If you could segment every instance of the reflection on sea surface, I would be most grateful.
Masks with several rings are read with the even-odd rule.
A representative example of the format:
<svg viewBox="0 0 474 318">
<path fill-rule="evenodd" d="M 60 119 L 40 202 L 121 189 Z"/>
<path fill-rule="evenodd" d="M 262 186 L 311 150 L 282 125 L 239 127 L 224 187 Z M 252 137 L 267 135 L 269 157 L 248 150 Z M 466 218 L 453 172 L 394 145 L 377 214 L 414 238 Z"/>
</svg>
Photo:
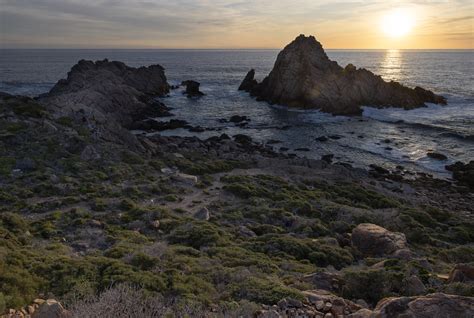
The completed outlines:
<svg viewBox="0 0 474 318">
<path fill-rule="evenodd" d="M 381 63 L 381 75 L 385 80 L 389 80 L 400 81 L 402 76 L 403 54 L 400 50 L 392 49 L 394 50 L 387 50 L 384 58 Z"/>
</svg>

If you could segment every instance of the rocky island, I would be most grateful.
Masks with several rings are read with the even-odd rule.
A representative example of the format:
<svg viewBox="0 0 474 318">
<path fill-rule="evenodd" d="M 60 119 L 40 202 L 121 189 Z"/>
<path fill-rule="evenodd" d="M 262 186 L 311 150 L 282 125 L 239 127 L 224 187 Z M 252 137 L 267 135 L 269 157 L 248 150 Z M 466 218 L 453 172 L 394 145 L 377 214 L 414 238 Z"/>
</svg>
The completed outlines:
<svg viewBox="0 0 474 318">
<path fill-rule="evenodd" d="M 273 317 L 471 317 L 474 310 L 474 195 L 471 181 L 473 164 L 458 163 L 450 168 L 459 176 L 459 183 L 435 179 L 423 173 L 406 179 L 402 170 L 391 171 L 375 166 L 367 170 L 359 169 L 327 159 L 317 160 L 282 153 L 245 135 L 228 136 L 224 134 L 206 139 L 141 134 L 133 131 L 160 117 L 173 115 L 160 99 L 170 88 L 162 67 L 132 68 L 122 63 L 105 61 L 81 61 L 48 93 L 36 99 L 0 93 L 0 310 L 1 317 Z M 443 98 L 421 89 L 411 90 L 395 83 L 386 83 L 366 70 L 342 69 L 328 59 L 315 39 L 300 37 L 281 54 L 275 70 L 262 84 L 255 84 L 251 72 L 243 88 L 269 101 L 286 103 L 314 101 L 313 105 L 330 112 L 349 114 L 358 112 L 360 104 L 418 106 L 425 102 L 445 102 Z M 294 63 L 293 54 L 303 54 L 298 67 L 278 67 Z M 315 86 L 312 75 L 322 76 L 325 80 Z M 328 76 L 339 85 L 337 90 L 328 86 Z M 368 100 L 376 86 L 381 90 Z M 231 119 L 237 123 L 247 119 L 243 117 Z M 308 71 L 309 77 L 293 76 Z"/>
<path fill-rule="evenodd" d="M 398 107 L 409 109 L 425 106 L 425 103 L 446 104 L 446 99 L 420 87 L 412 89 L 393 81 L 387 82 L 380 77 L 365 69 L 358 69 L 351 63 L 344 68 L 329 59 L 320 43 L 312 36 L 300 35 L 280 52 L 273 69 L 267 77 L 259 84 L 255 79 L 255 71 L 251 69 L 238 89 L 248 92 L 259 100 L 266 101 L 270 103 L 302 108 L 313 108 L 336 115 L 353 115 L 362 113 L 361 106 L 384 107 Z"/>
</svg>

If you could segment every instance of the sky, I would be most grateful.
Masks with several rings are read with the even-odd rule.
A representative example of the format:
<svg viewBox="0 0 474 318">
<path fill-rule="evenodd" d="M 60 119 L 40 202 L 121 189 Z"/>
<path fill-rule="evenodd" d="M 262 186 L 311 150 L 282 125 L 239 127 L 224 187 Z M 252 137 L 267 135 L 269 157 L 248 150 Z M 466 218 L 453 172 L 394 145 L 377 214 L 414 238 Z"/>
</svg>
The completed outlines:
<svg viewBox="0 0 474 318">
<path fill-rule="evenodd" d="M 372 0 L 210 0 L 0 0 L 0 48 L 210 48 L 280 48 L 300 34 L 313 35 L 328 49 L 435 49 L 474 48 L 474 0 L 420 0 L 416 1 Z"/>
</svg>

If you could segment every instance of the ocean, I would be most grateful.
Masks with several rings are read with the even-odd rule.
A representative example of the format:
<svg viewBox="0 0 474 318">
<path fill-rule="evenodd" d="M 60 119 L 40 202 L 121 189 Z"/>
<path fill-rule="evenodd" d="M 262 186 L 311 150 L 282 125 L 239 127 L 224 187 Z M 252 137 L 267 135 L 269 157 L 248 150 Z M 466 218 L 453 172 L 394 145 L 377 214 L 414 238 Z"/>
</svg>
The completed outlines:
<svg viewBox="0 0 474 318">
<path fill-rule="evenodd" d="M 192 133 L 183 129 L 161 132 L 166 135 L 209 137 L 216 134 L 245 134 L 262 143 L 273 141 L 272 146 L 277 149 L 281 147 L 288 148 L 288 152 L 311 158 L 319 158 L 323 155 L 334 154 L 335 160 L 364 168 L 373 163 L 391 169 L 400 164 L 409 170 L 428 173 L 443 178 L 449 178 L 450 174 L 445 170 L 445 165 L 458 161 L 474 160 L 474 50 L 327 50 L 328 56 L 343 66 L 349 63 L 368 69 L 388 80 L 394 80 L 411 87 L 422 86 L 448 98 L 448 106 L 427 105 L 428 107 L 408 111 L 392 108 L 382 110 L 365 107 L 362 115 L 355 117 L 334 116 L 315 111 L 304 111 L 258 102 L 237 89 L 247 72 L 254 67 L 258 79 L 262 79 L 271 69 L 280 50 L 9 50 L 0 50 L 0 91 L 16 94 L 32 96 L 47 92 L 59 79 L 64 78 L 71 67 L 80 59 L 105 59 L 122 61 L 131 66 L 159 64 L 165 67 L 169 83 L 176 84 L 189 79 L 199 81 L 205 96 L 197 100 L 185 98 L 180 90 L 175 90 L 161 101 L 172 108 L 176 118 L 184 119 L 194 126 L 219 127 L 220 131 L 207 131 L 203 133 Z M 249 126 L 241 127 L 219 121 L 224 118 L 228 119 L 233 115 L 245 115 L 251 119 Z M 427 152 L 438 152 L 446 155 L 449 160 L 441 161 L 427 157 Z M 333 136 L 325 142 L 316 141 L 320 136 Z M 309 148 L 304 152 L 294 150 L 299 148 Z"/>
</svg>

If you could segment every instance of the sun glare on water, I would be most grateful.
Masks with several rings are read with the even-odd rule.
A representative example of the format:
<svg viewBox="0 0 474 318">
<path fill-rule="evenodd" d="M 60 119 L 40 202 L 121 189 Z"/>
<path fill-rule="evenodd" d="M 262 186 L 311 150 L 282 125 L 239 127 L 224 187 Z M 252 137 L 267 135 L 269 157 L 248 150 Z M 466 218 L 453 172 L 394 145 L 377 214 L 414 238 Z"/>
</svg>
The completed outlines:
<svg viewBox="0 0 474 318">
<path fill-rule="evenodd" d="M 412 29 L 414 25 L 415 19 L 413 13 L 407 10 L 398 9 L 390 12 L 383 17 L 381 23 L 382 29 L 384 33 L 391 37 L 401 37 L 409 34 Z"/>
</svg>

